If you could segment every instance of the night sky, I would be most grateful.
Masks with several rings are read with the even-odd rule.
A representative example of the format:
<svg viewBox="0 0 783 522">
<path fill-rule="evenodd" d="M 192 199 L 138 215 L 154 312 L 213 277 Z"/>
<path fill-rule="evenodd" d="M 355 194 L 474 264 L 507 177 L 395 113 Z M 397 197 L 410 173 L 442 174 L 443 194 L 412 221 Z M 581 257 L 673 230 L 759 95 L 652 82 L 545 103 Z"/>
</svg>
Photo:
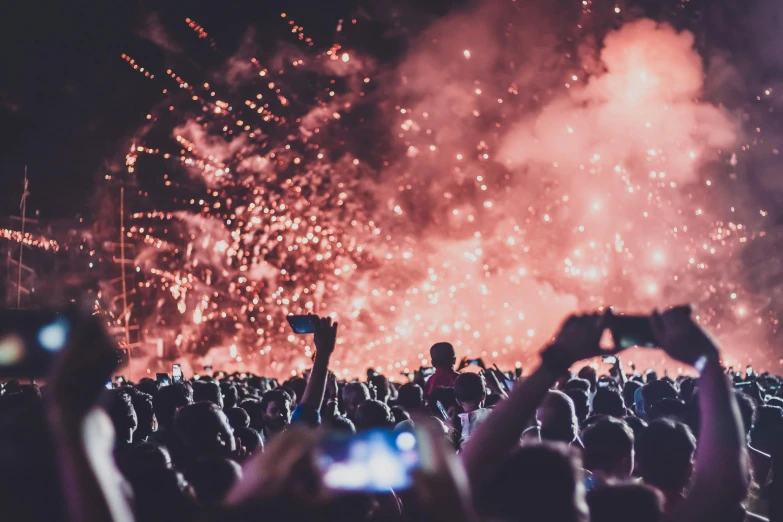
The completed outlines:
<svg viewBox="0 0 783 522">
<path fill-rule="evenodd" d="M 269 2 L 239 0 L 230 2 L 169 0 L 156 5 L 152 2 L 106 2 L 101 0 L 16 2 L 4 12 L 6 27 L 0 34 L 2 74 L 0 82 L 0 174 L 4 189 L 0 193 L 0 212 L 7 214 L 18 208 L 24 165 L 29 164 L 31 194 L 28 207 L 49 218 L 89 216 L 93 182 L 121 158 L 125 141 L 142 122 L 147 110 L 160 98 L 151 82 L 144 82 L 119 56 L 125 51 L 158 72 L 174 61 L 178 70 L 206 68 L 233 53 L 249 26 L 255 27 L 260 47 L 288 37 L 278 15 L 285 9 L 327 46 L 339 18 L 355 13 L 362 6 L 360 0 Z M 742 81 L 747 82 L 775 83 L 781 67 L 780 44 L 775 34 L 779 17 L 770 16 L 771 1 L 755 0 L 735 9 L 724 2 L 701 2 L 693 0 L 680 18 L 682 25 L 697 31 L 697 44 L 727 53 L 743 69 Z M 180 53 L 167 52 L 138 34 L 153 14 L 182 48 Z M 467 2 L 415 1 L 416 21 L 420 25 Z M 207 53 L 183 21 L 188 16 L 203 24 L 219 44 L 219 53 Z M 664 12 L 680 2 L 653 2 L 637 0 L 635 8 L 649 16 L 672 19 Z M 376 54 L 386 52 L 390 60 L 402 50 L 386 42 L 376 42 Z"/>
</svg>

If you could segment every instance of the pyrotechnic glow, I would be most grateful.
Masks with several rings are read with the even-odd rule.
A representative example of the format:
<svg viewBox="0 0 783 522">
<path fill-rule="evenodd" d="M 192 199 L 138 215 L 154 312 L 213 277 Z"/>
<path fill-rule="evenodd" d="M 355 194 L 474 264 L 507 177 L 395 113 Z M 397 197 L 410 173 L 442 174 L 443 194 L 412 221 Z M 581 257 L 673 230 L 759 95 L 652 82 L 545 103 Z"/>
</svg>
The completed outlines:
<svg viewBox="0 0 783 522">
<path fill-rule="evenodd" d="M 334 366 L 341 375 L 359 374 L 369 365 L 392 375 L 427 362 L 429 345 L 444 339 L 454 343 L 460 355 L 478 356 L 519 367 L 544 343 L 567 312 L 612 304 L 634 312 L 682 302 L 701 304 L 701 320 L 717 329 L 734 327 L 743 309 L 729 304 L 741 284 L 726 265 L 738 243 L 751 237 L 745 226 L 726 217 L 729 209 L 715 208 L 710 195 L 726 172 L 737 129 L 721 108 L 699 101 L 705 74 L 691 34 L 643 19 L 605 35 L 597 66 L 555 50 L 507 43 L 553 31 L 527 22 L 526 13 L 481 7 L 450 17 L 432 26 L 391 74 L 383 74 L 373 60 L 348 47 L 349 26 L 339 27 L 343 41 L 318 54 L 297 24 L 281 15 L 307 51 L 288 51 L 265 66 L 257 59 L 232 58 L 224 74 L 232 83 L 187 81 L 170 69 L 162 81 L 177 86 L 158 107 L 171 143 L 157 143 L 146 126 L 127 155 L 128 171 L 174 200 L 167 208 L 134 213 L 130 236 L 147 246 L 135 262 L 148 277 L 139 308 L 148 331 L 168 332 L 182 350 L 203 353 L 214 345 L 226 358 L 281 375 L 301 370 L 312 353 L 307 338 L 292 336 L 284 318 L 289 313 L 333 314 L 343 326 Z M 296 90 L 304 73 L 318 78 L 306 97 Z M 495 34 L 491 23 L 510 16 L 508 35 Z M 187 20 L 200 39 L 209 39 L 203 27 Z M 374 78 L 386 78 L 389 84 L 377 89 Z M 500 64 L 516 64 L 511 71 L 497 70 Z M 698 182 L 708 169 L 712 183 Z"/>
</svg>

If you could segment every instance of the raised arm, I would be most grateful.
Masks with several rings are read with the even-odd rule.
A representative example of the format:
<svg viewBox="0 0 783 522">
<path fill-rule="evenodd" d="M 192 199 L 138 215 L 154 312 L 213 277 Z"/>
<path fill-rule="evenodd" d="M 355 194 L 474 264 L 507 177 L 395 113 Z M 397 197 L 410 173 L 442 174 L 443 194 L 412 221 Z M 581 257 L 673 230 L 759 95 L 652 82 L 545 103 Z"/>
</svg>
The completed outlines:
<svg viewBox="0 0 783 522">
<path fill-rule="evenodd" d="M 744 435 L 735 397 L 730 384 L 720 365 L 717 346 L 692 319 L 690 307 L 679 307 L 660 314 L 654 314 L 652 320 L 653 331 L 664 349 L 672 358 L 695 367 L 701 374 L 699 381 L 700 432 L 695 465 L 693 486 L 687 500 L 666 520 L 677 521 L 704 521 L 736 520 L 748 490 L 748 469 Z"/>
<path fill-rule="evenodd" d="M 476 430 L 469 439 L 460 455 L 474 491 L 487 479 L 489 474 L 518 443 L 523 432 L 535 415 L 536 410 L 548 391 L 560 376 L 566 373 L 571 366 L 578 361 L 596 356 L 601 353 L 599 343 L 604 327 L 604 317 L 598 315 L 570 316 L 563 325 L 554 342 L 543 351 L 541 364 L 530 376 L 522 380 L 514 389 L 507 400 L 500 402 L 492 413 Z"/>
<path fill-rule="evenodd" d="M 316 353 L 313 367 L 302 398 L 299 405 L 312 411 L 319 411 L 323 400 L 328 374 L 329 361 L 335 347 L 336 339 L 336 334 L 338 323 L 332 323 L 331 317 L 319 318 L 313 315 L 314 327 L 314 341 L 316 348 Z"/>
</svg>

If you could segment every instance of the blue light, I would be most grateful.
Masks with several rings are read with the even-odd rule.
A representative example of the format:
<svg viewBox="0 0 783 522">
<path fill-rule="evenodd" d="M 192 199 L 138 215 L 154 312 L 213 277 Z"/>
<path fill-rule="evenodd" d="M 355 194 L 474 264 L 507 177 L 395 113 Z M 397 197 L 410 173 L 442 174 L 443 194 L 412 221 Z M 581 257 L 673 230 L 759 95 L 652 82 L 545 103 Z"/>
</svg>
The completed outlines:
<svg viewBox="0 0 783 522">
<path fill-rule="evenodd" d="M 64 347 L 67 340 L 67 336 L 69 328 L 68 322 L 64 319 L 58 319 L 53 322 L 41 328 L 38 335 L 38 341 L 42 347 L 50 351 L 58 351 Z"/>
</svg>

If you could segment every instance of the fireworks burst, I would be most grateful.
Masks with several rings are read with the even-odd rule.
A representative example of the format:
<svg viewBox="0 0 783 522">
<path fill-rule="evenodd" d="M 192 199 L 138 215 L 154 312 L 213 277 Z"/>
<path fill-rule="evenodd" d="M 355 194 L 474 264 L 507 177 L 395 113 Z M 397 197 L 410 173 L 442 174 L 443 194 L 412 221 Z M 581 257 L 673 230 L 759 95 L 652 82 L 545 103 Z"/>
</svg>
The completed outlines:
<svg viewBox="0 0 783 522">
<path fill-rule="evenodd" d="M 149 115 L 126 157 L 128 179 L 141 187 L 128 237 L 144 247 L 134 262 L 140 274 L 137 315 L 147 336 L 159 337 L 208 362 L 236 363 L 283 376 L 305 368 L 313 346 L 291 334 L 284 317 L 292 313 L 332 313 L 344 327 L 334 366 L 346 376 L 360 374 L 368 365 L 393 376 L 427 363 L 429 345 L 447 338 L 464 354 L 508 364 L 528 361 L 567 312 L 613 304 L 626 311 L 644 311 L 684 301 L 699 304 L 700 320 L 719 331 L 761 340 L 776 321 L 758 310 L 759 297 L 745 290 L 734 263 L 736 248 L 764 233 L 749 227 L 723 199 L 737 160 L 732 158 L 739 129 L 725 110 L 699 100 L 705 75 L 691 34 L 646 20 L 631 21 L 606 34 L 601 46 L 590 45 L 584 34 L 586 16 L 619 21 L 624 12 L 618 5 L 596 14 L 586 1 L 568 23 L 513 4 L 493 2 L 440 20 L 425 31 L 395 68 L 383 67 L 351 47 L 351 30 L 358 20 L 340 22 L 338 42 L 322 50 L 288 14 L 280 16 L 298 44 L 261 59 L 241 51 L 208 81 L 184 78 L 172 69 L 153 74 L 126 54 L 121 58 L 162 88 L 163 100 Z M 184 22 L 214 50 L 217 46 L 205 27 L 189 18 Z M 753 309 L 757 324 L 742 320 Z"/>
</svg>

